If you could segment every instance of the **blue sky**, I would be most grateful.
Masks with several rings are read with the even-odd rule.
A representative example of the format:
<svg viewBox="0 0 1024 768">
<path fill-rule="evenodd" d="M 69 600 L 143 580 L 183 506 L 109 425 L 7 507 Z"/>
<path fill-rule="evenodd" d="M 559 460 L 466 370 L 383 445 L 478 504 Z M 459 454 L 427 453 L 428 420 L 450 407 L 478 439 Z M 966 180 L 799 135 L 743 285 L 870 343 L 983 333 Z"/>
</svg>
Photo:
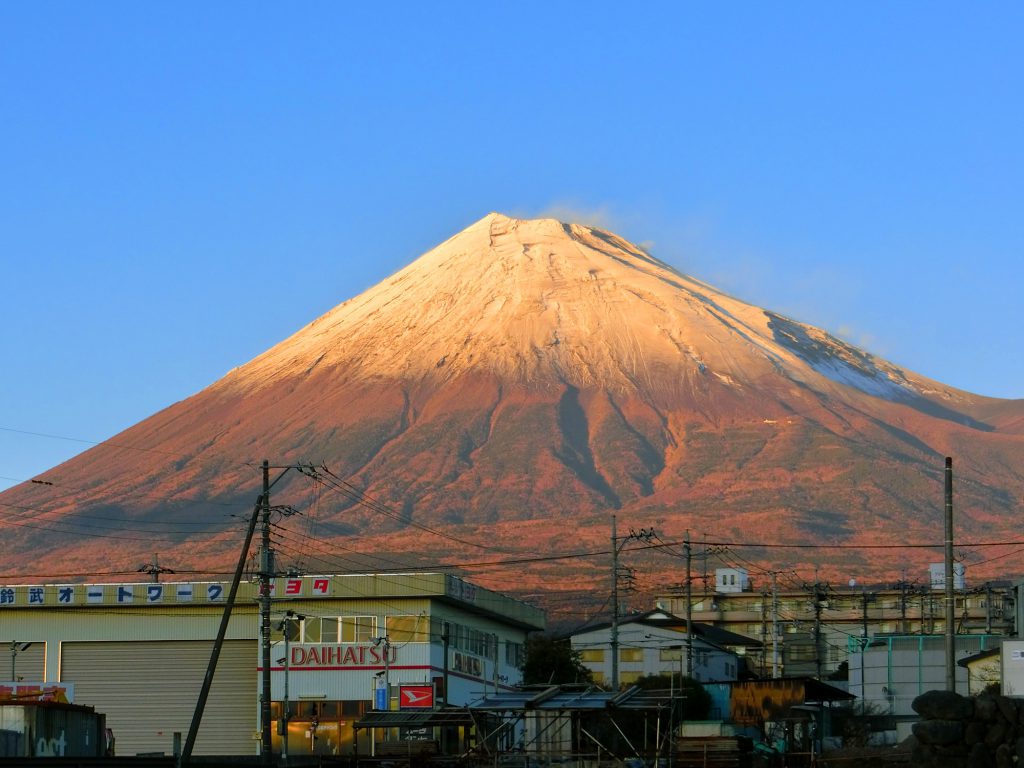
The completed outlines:
<svg viewBox="0 0 1024 768">
<path fill-rule="evenodd" d="M 746 300 L 825 328 L 916 372 L 983 395 L 1024 398 L 1021 287 L 1024 283 L 1024 56 L 1019 37 L 1024 15 L 1021 4 L 621 3 L 136 3 L 11 2 L 0 5 L 0 249 L 3 375 L 0 379 L 0 488 L 28 478 L 211 383 L 338 303 L 369 287 L 492 209 L 519 216 L 555 215 L 607 226 L 683 270 Z"/>
</svg>

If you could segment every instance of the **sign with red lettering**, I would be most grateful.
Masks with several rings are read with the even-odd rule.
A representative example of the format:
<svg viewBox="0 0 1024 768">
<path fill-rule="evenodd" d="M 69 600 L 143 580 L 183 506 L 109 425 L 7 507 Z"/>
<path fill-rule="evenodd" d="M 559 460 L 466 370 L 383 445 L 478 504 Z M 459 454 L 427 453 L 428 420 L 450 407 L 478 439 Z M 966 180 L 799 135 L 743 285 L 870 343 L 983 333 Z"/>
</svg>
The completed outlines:
<svg viewBox="0 0 1024 768">
<path fill-rule="evenodd" d="M 74 701 L 74 683 L 33 682 L 27 683 L 19 681 L 17 682 L 0 682 L 0 701 L 30 702 L 47 702 L 70 703 Z"/>
<path fill-rule="evenodd" d="M 433 708 L 434 702 L 434 690 L 432 685 L 401 685 L 399 688 L 399 700 L 401 709 L 418 708 Z"/>
<path fill-rule="evenodd" d="M 292 645 L 290 649 L 290 669 L 364 667 L 374 669 L 382 669 L 388 664 L 394 665 L 398 659 L 397 647 L 390 645 L 387 662 L 385 662 L 384 648 L 372 645 Z"/>
</svg>

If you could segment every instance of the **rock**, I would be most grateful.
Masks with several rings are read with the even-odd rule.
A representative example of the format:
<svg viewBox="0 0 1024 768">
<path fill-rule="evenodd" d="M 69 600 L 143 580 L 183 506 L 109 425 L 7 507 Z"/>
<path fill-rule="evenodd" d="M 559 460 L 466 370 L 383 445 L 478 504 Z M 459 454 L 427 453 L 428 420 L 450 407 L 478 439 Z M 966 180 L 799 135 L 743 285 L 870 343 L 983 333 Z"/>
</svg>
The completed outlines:
<svg viewBox="0 0 1024 768">
<path fill-rule="evenodd" d="M 964 736 L 964 723 L 959 720 L 948 720 L 933 719 L 929 720 L 923 720 L 913 724 L 912 731 L 920 743 L 935 746 L 949 746 L 961 742 Z"/>
<path fill-rule="evenodd" d="M 1014 750 L 1009 745 L 1004 743 L 999 746 L 995 751 L 995 762 L 996 768 L 1013 768 L 1014 760 L 1013 762 Z"/>
<path fill-rule="evenodd" d="M 984 742 L 989 748 L 994 750 L 997 746 L 1003 743 L 1006 739 L 1008 727 L 1005 723 L 1000 721 L 989 725 L 987 732 L 984 738 Z"/>
<path fill-rule="evenodd" d="M 967 764 L 968 768 L 991 768 L 992 762 L 992 754 L 988 747 L 983 743 L 978 743 L 973 746 L 968 756 Z"/>
<path fill-rule="evenodd" d="M 974 713 L 974 703 L 972 699 L 966 698 L 952 691 L 938 690 L 933 690 L 924 693 L 914 699 L 911 707 L 924 718 L 931 720 L 963 720 L 970 719 Z"/>
<path fill-rule="evenodd" d="M 989 693 L 983 693 L 975 699 L 975 704 L 974 719 L 987 722 L 992 722 L 998 717 L 998 706 L 995 701 L 995 697 Z"/>
<path fill-rule="evenodd" d="M 966 724 L 964 737 L 965 743 L 969 746 L 984 742 L 988 728 L 988 724 L 975 720 L 973 720 Z"/>
<path fill-rule="evenodd" d="M 917 743 L 911 751 L 911 765 L 915 768 L 962 768 L 969 768 L 968 758 L 961 748 L 953 749 L 942 747 L 938 747 Z M 991 758 L 991 753 L 982 745 L 985 757 Z M 980 768 L 991 768 L 991 761 L 986 764 L 982 763 Z"/>
<path fill-rule="evenodd" d="M 1016 705 L 1014 701 L 1006 696 L 999 695 L 994 697 L 997 706 L 1002 717 L 1009 723 L 1016 724 L 1019 717 L 1019 713 Z"/>
</svg>

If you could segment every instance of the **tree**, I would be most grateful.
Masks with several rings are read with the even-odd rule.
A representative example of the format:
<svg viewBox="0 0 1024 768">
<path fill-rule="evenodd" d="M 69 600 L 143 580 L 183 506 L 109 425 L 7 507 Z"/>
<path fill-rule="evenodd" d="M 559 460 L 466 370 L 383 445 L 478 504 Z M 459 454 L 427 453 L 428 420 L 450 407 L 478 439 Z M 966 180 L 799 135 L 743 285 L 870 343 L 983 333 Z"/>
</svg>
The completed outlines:
<svg viewBox="0 0 1024 768">
<path fill-rule="evenodd" d="M 558 638 L 548 635 L 533 635 L 528 638 L 525 647 L 525 658 L 522 668 L 524 684 L 545 684 L 588 683 L 592 681 L 591 671 L 582 664 L 579 652 L 574 650 L 568 638 Z"/>
</svg>

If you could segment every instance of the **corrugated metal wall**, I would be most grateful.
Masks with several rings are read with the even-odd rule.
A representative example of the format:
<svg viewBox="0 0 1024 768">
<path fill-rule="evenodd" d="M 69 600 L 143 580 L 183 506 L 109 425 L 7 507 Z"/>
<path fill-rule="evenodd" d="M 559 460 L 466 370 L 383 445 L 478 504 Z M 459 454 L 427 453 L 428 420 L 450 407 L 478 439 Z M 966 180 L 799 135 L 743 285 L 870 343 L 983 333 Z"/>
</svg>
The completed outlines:
<svg viewBox="0 0 1024 768">
<path fill-rule="evenodd" d="M 132 755 L 144 752 L 172 753 L 174 732 L 181 732 L 183 742 L 186 737 L 212 649 L 212 641 L 66 642 L 61 644 L 61 680 L 74 683 L 76 703 L 93 706 L 107 717 L 107 727 L 113 729 L 118 755 Z M 251 738 L 258 729 L 255 701 L 257 689 L 257 642 L 236 640 L 226 642 L 220 656 L 217 670 L 193 754 L 254 754 L 259 744 Z"/>
</svg>

